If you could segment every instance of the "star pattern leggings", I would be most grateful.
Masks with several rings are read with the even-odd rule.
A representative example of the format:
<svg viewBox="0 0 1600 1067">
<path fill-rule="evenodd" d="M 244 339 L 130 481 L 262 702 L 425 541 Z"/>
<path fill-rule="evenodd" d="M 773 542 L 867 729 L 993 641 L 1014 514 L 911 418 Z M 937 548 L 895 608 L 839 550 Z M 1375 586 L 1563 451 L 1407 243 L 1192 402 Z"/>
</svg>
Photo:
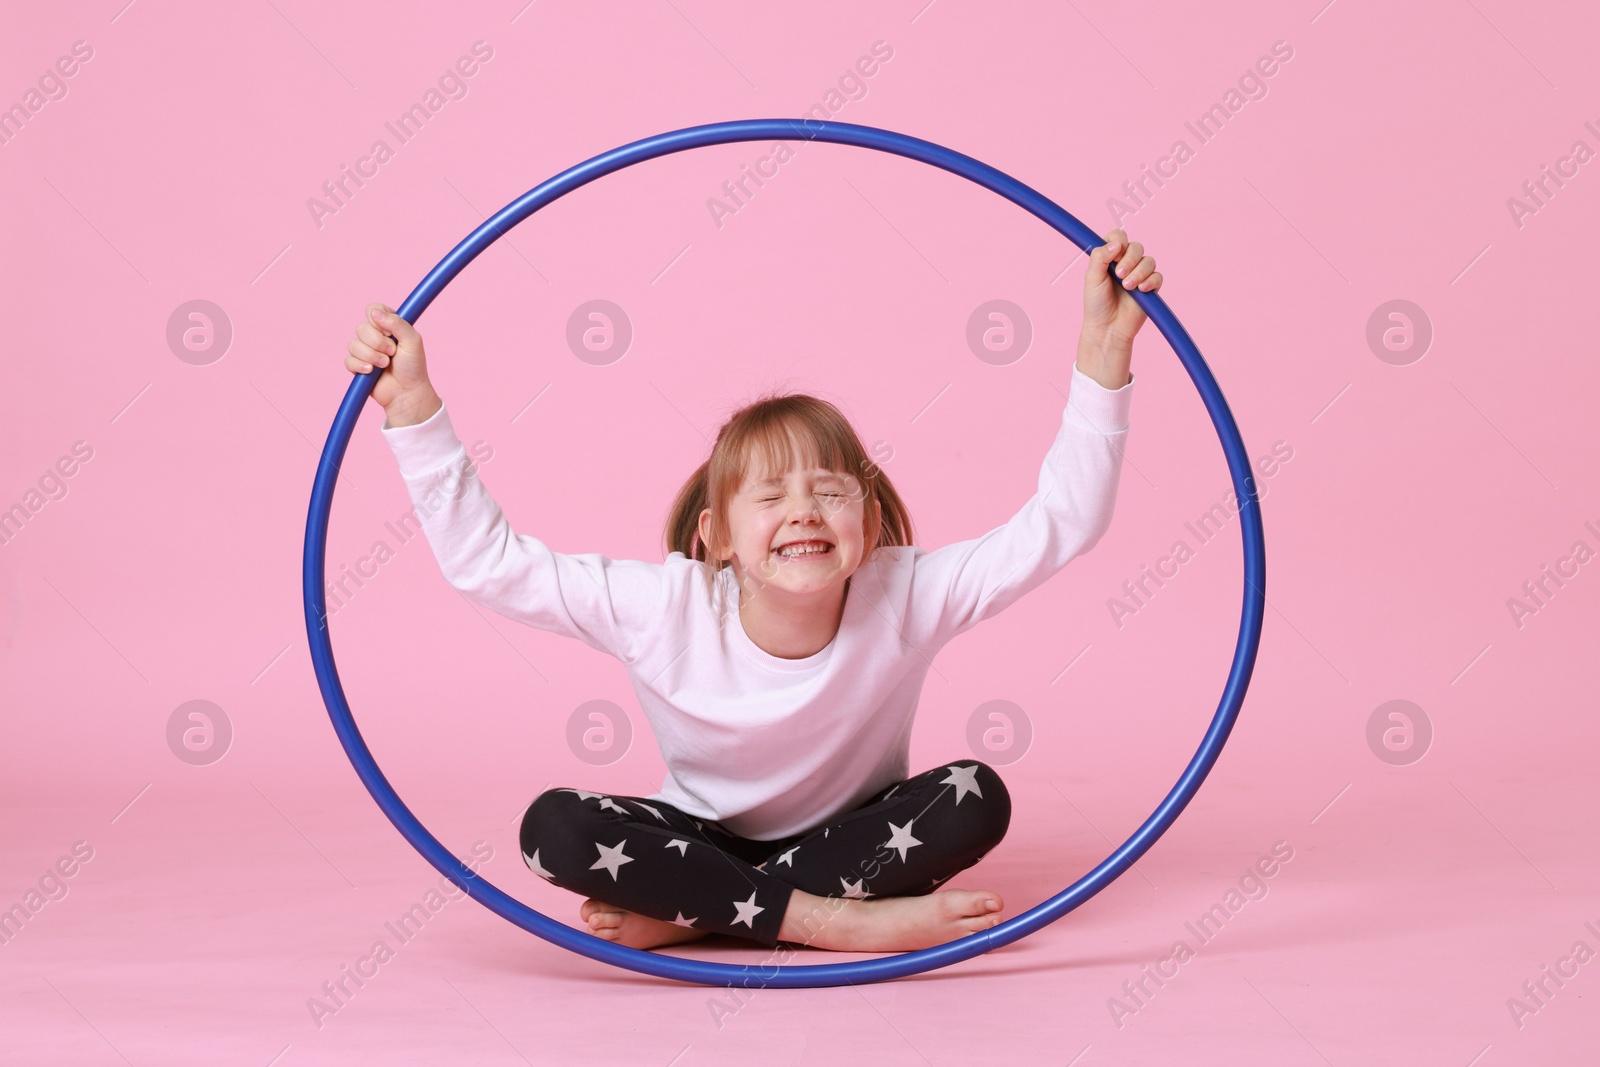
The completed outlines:
<svg viewBox="0 0 1600 1067">
<path fill-rule="evenodd" d="M 731 833 L 717 822 L 697 819 L 664 802 L 567 788 L 550 788 L 533 801 L 520 824 L 520 852 L 531 870 L 558 886 L 655 919 L 775 946 L 794 889 L 821 896 L 853 898 L 924 895 L 980 860 L 1006 835 L 1012 805 L 1005 785 L 993 769 L 978 761 L 955 761 L 887 787 L 855 809 L 809 831 L 779 840 L 752 840 Z"/>
</svg>

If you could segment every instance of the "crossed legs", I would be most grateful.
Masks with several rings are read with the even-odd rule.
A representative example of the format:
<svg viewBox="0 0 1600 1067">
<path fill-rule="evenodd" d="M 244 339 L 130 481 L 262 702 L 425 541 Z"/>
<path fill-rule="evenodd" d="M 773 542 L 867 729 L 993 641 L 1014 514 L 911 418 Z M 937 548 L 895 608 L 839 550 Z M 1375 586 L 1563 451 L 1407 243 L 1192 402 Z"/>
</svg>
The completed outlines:
<svg viewBox="0 0 1600 1067">
<path fill-rule="evenodd" d="M 773 947 L 780 940 L 853 951 L 903 951 L 942 943 L 998 924 L 1002 900 L 992 891 L 939 890 L 953 875 L 973 865 L 1004 837 L 1010 818 L 1010 797 L 998 774 L 979 761 L 954 761 L 886 788 L 857 808 L 806 833 L 776 841 L 746 839 L 659 801 L 566 788 L 548 789 L 529 806 L 521 827 L 521 851 L 528 866 L 547 880 L 588 897 L 579 912 L 596 935 L 641 949 L 721 933 Z"/>
</svg>

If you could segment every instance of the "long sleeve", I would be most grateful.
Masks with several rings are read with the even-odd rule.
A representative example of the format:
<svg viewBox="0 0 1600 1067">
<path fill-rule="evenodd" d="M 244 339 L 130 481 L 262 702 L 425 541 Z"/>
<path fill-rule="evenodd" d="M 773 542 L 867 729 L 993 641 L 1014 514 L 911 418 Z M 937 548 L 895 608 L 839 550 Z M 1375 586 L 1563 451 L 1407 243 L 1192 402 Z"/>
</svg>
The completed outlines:
<svg viewBox="0 0 1600 1067">
<path fill-rule="evenodd" d="M 1041 467 L 1037 493 L 1006 523 L 981 536 L 917 555 L 913 572 L 908 624 L 934 649 L 1011 604 L 1092 547 L 1109 527 L 1113 512 L 1129 422 L 1132 379 L 1118 390 L 1108 390 L 1074 366 L 1070 395 L 1057 436 Z"/>
<path fill-rule="evenodd" d="M 666 591 L 662 565 L 635 560 L 614 560 L 598 554 L 569 555 L 552 551 L 541 540 L 514 531 L 481 479 L 481 474 L 456 434 L 444 406 L 425 422 L 381 430 L 395 455 L 419 521 L 446 580 L 470 600 L 516 621 L 574 638 L 627 662 L 637 657 L 663 609 Z"/>
</svg>

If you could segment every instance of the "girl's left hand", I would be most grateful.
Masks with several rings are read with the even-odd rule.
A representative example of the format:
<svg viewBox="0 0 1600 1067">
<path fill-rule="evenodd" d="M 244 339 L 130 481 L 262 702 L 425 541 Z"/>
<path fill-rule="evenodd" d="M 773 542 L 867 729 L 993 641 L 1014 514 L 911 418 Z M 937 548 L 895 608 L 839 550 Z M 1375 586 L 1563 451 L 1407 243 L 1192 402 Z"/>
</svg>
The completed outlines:
<svg viewBox="0 0 1600 1067">
<path fill-rule="evenodd" d="M 1083 332 L 1101 342 L 1129 346 L 1147 317 L 1128 290 L 1155 292 L 1160 288 L 1162 277 L 1155 269 L 1155 259 L 1144 254 L 1143 246 L 1137 242 L 1128 243 L 1126 232 L 1118 227 L 1106 235 L 1106 242 L 1092 251 L 1085 281 Z M 1114 262 L 1119 277 L 1112 277 L 1108 269 Z"/>
</svg>

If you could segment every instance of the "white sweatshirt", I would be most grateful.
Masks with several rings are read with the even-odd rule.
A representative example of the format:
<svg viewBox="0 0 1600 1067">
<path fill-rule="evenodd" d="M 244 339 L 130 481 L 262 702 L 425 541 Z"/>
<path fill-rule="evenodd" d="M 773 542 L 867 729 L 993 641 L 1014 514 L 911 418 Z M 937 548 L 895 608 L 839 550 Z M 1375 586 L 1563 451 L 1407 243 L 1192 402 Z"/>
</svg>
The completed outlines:
<svg viewBox="0 0 1600 1067">
<path fill-rule="evenodd" d="M 747 636 L 737 612 L 738 594 L 731 566 L 718 574 L 715 600 L 707 597 L 702 564 L 674 551 L 662 563 L 555 552 L 533 536 L 514 531 L 477 474 L 443 407 L 422 424 L 381 429 L 396 457 L 421 523 L 446 579 L 469 599 L 516 621 L 580 640 L 622 661 L 669 770 L 660 790 L 651 796 L 744 837 L 771 841 L 808 831 L 909 775 L 909 741 L 918 699 L 933 657 L 947 641 L 1009 605 L 1097 543 L 1111 521 L 1126 439 L 1133 381 L 1109 391 L 1074 367 L 1068 407 L 1039 474 L 1038 491 L 1010 520 L 979 537 L 929 551 L 916 546 L 882 547 L 850 577 L 840 628 L 831 643 L 809 658 L 783 659 L 764 651 Z"/>
</svg>

